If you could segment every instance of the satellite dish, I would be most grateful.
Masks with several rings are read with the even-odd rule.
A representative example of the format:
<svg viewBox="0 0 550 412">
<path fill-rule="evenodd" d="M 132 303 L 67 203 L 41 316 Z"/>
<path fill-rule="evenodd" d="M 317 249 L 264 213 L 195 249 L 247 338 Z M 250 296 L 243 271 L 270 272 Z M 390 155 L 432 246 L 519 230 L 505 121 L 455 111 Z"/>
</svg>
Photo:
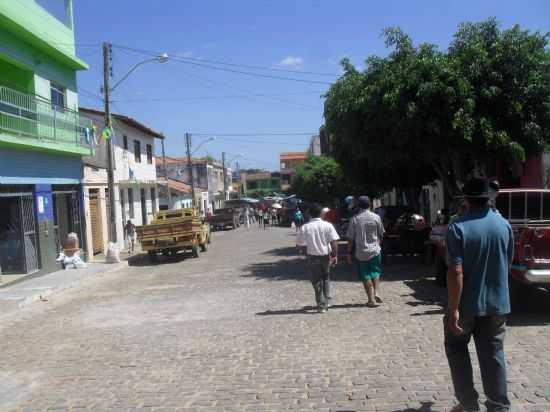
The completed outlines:
<svg viewBox="0 0 550 412">
<path fill-rule="evenodd" d="M 183 174 L 183 170 L 182 169 L 178 169 L 177 174 L 178 176 L 182 176 Z"/>
</svg>

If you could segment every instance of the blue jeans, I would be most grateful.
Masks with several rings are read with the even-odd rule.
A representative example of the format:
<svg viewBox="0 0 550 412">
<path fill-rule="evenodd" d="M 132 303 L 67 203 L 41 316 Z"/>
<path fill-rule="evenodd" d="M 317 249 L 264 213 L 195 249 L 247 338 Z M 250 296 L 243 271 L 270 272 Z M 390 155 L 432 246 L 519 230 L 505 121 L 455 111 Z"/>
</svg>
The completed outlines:
<svg viewBox="0 0 550 412">
<path fill-rule="evenodd" d="M 461 318 L 460 323 L 465 332 L 460 335 L 454 335 L 449 329 L 446 315 L 444 319 L 445 343 L 445 350 L 449 364 L 456 398 L 466 409 L 479 410 L 478 400 L 479 396 L 474 388 L 473 373 L 470 356 L 468 349 L 468 343 L 473 335 L 480 367 L 483 387 L 487 399 L 486 404 L 488 412 L 510 411 L 510 403 L 507 393 L 506 367 L 503 348 L 506 317 L 497 315 L 465 318 Z"/>
</svg>

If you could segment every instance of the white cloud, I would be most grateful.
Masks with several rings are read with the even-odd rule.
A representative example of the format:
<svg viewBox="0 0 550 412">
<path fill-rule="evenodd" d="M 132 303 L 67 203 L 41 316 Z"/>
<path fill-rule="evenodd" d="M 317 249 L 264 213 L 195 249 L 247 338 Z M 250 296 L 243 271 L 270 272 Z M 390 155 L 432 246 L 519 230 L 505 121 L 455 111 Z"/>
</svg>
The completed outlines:
<svg viewBox="0 0 550 412">
<path fill-rule="evenodd" d="M 303 64 L 305 60 L 301 57 L 297 56 L 287 56 L 279 62 L 280 67 L 281 66 L 298 66 Z"/>
<path fill-rule="evenodd" d="M 175 53 L 176 58 L 177 57 L 184 58 L 189 58 L 193 57 L 193 52 L 191 51 L 183 51 L 185 52 L 181 52 Z"/>
</svg>

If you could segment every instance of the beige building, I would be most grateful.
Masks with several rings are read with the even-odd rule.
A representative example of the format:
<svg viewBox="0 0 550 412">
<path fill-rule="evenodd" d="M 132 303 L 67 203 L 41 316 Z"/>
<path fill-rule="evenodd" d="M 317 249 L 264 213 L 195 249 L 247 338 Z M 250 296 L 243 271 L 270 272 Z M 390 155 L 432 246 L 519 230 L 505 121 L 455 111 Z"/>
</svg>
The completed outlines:
<svg viewBox="0 0 550 412">
<path fill-rule="evenodd" d="M 303 165 L 309 156 L 309 152 L 284 152 L 280 154 L 280 162 L 281 184 L 281 190 L 285 191 L 291 188 L 292 180 L 296 172 L 296 167 Z"/>
</svg>

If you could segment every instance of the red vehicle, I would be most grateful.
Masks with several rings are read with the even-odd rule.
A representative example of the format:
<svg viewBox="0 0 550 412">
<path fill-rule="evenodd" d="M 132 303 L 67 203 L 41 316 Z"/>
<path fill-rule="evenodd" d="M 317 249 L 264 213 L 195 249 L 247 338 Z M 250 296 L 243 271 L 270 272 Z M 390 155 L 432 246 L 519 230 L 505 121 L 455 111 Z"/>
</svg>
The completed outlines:
<svg viewBox="0 0 550 412">
<path fill-rule="evenodd" d="M 504 189 L 499 192 L 496 203 L 496 208 L 511 224 L 515 239 L 514 258 L 509 275 L 515 284 L 541 287 L 550 290 L 550 190 L 538 189 Z M 447 271 L 445 239 L 448 224 L 443 224 L 433 227 L 430 237 L 436 264 L 436 279 L 440 284 L 445 285 Z"/>
</svg>

